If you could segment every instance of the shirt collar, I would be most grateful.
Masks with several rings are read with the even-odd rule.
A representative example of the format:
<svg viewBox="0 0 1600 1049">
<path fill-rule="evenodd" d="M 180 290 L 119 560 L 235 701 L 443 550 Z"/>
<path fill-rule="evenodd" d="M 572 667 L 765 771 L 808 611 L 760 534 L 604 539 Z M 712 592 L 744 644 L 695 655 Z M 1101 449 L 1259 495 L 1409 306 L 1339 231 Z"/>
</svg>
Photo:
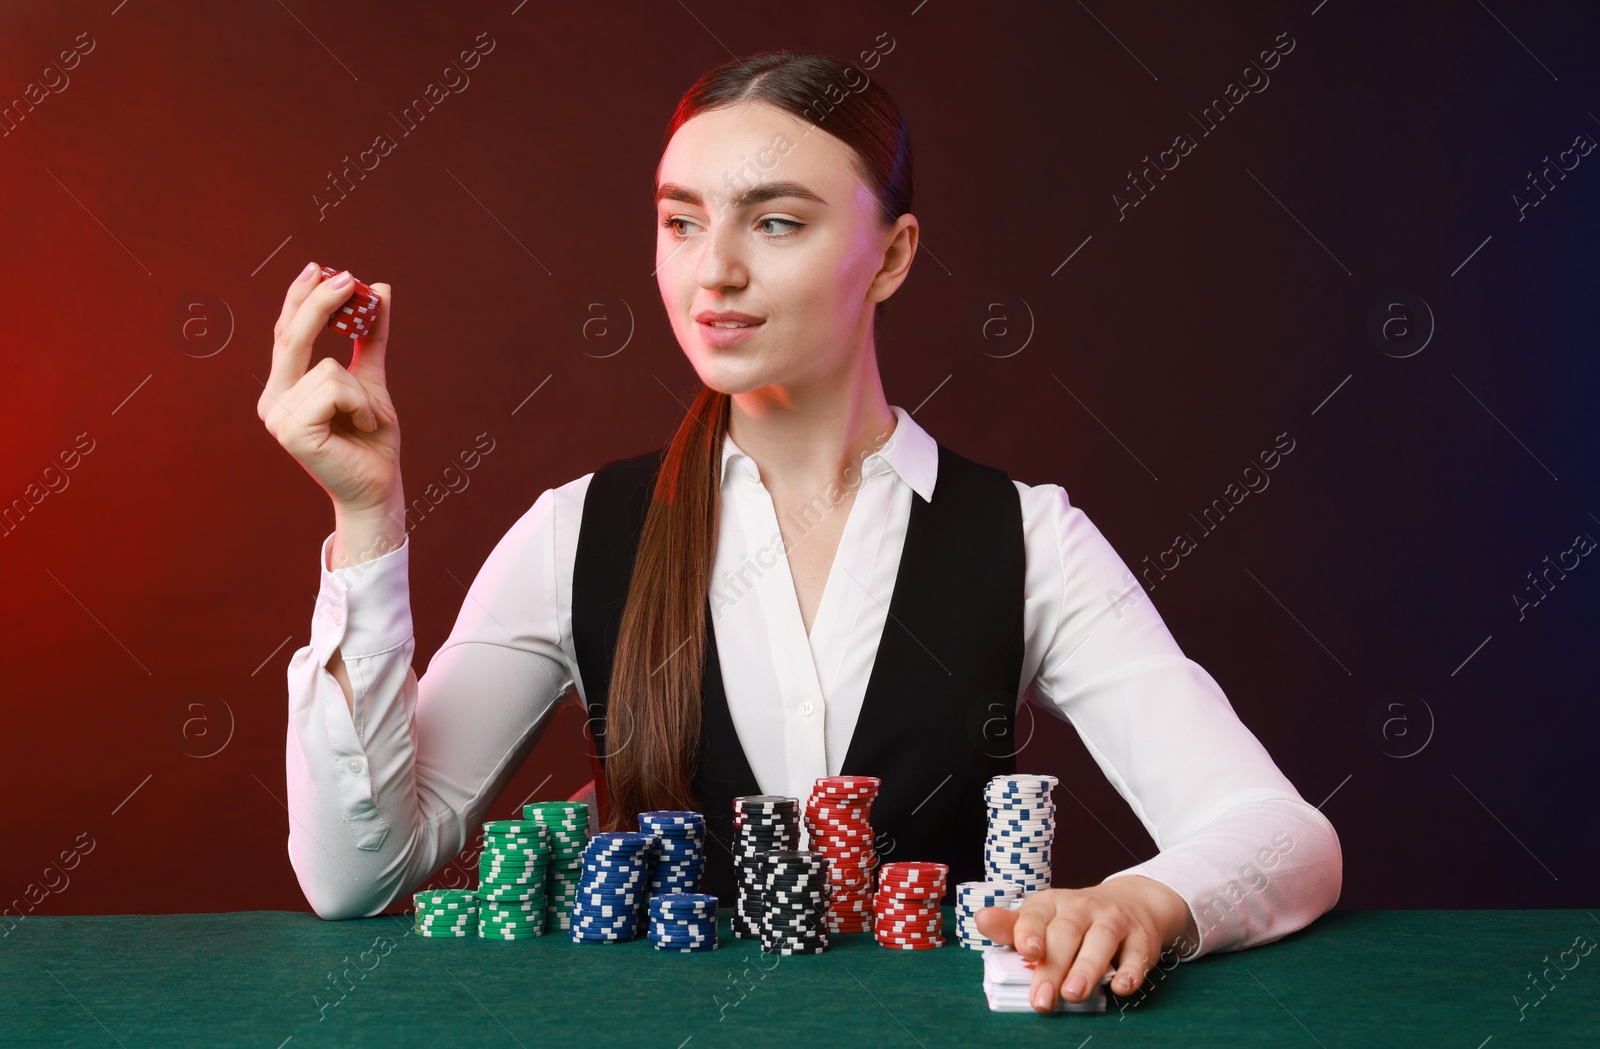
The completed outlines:
<svg viewBox="0 0 1600 1049">
<path fill-rule="evenodd" d="M 891 410 L 897 418 L 895 429 L 887 442 L 876 452 L 865 457 L 861 464 L 862 477 L 869 477 L 893 471 L 926 501 L 931 501 L 936 479 L 938 460 L 937 442 L 901 407 L 891 405 Z M 721 463 L 723 483 L 731 476 L 739 476 L 760 482 L 759 471 L 754 461 L 736 446 L 730 435 L 725 435 Z"/>
</svg>

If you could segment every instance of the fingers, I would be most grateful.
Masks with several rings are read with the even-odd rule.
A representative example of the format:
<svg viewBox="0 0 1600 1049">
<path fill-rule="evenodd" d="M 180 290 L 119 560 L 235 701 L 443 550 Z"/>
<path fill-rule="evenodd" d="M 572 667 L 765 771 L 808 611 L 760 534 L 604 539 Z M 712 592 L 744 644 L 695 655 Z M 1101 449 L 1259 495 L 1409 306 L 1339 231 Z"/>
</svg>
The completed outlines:
<svg viewBox="0 0 1600 1049">
<path fill-rule="evenodd" d="M 1034 982 L 1030 992 L 1030 1003 L 1036 1011 L 1047 1012 L 1055 1008 L 1057 994 L 1072 1002 L 1084 1001 L 1111 967 L 1111 960 L 1124 942 L 1125 928 L 1130 956 L 1147 954 L 1143 935 L 1111 915 L 1097 914 L 1083 901 L 1075 905 L 1058 906 L 1044 930 L 1045 946 L 1034 972 Z M 1142 981 L 1142 969 L 1139 979 L 1129 986 L 1129 992 Z"/>
<path fill-rule="evenodd" d="M 298 452 L 308 433 L 315 428 L 329 425 L 337 414 L 346 413 L 357 428 L 370 432 L 378 427 L 378 406 L 364 386 L 330 358 L 322 361 L 291 390 L 281 397 L 266 390 L 262 400 L 269 405 L 263 416 L 268 428 L 290 452 Z"/>
<path fill-rule="evenodd" d="M 1111 960 L 1122 941 L 1122 936 L 1109 925 L 1097 921 L 1083 934 L 1076 958 L 1068 968 L 1065 979 L 1058 987 L 1061 994 L 1071 1002 L 1083 1001 L 1111 967 Z"/>
<path fill-rule="evenodd" d="M 1048 893 L 1041 893 L 1037 897 L 1024 899 L 1023 904 L 1014 912 L 1015 920 L 1011 930 L 1012 942 L 1019 954 L 1029 960 L 1039 960 L 1046 947 L 1045 933 L 1048 923 L 1056 916 L 1055 897 Z"/>
<path fill-rule="evenodd" d="M 290 284 L 274 331 L 275 340 L 286 326 L 317 282 L 317 275 L 320 268 L 314 261 L 309 263 L 305 267 Z"/>
<path fill-rule="evenodd" d="M 1030 1003 L 1036 1011 L 1049 1012 L 1056 1008 L 1058 994 L 1070 1002 L 1083 1002 L 1118 961 L 1110 983 L 1113 994 L 1128 995 L 1141 985 L 1160 951 L 1158 932 L 1111 894 L 1052 889 L 1026 895 L 1015 913 L 1001 908 L 982 908 L 975 917 L 981 933 L 996 943 L 1011 943 L 1022 957 L 1035 963 Z"/>
<path fill-rule="evenodd" d="M 286 319 L 281 317 L 275 332 L 272 369 L 267 384 L 268 390 L 281 397 L 305 375 L 315 337 L 326 324 L 331 313 L 350 296 L 354 280 L 347 270 L 320 282 L 313 278 L 295 281 L 301 288 L 291 287 L 289 295 L 298 295 L 300 302 Z M 290 306 L 286 296 L 285 312 Z"/>
<path fill-rule="evenodd" d="M 303 404 L 305 410 L 296 413 L 312 422 L 327 422 L 338 413 L 348 414 L 355 426 L 369 433 L 377 428 L 379 406 L 363 385 L 342 368 L 337 368 L 326 380 L 311 390 Z"/>
<path fill-rule="evenodd" d="M 1112 992 L 1121 996 L 1131 995 L 1135 989 L 1142 985 L 1157 952 L 1143 930 L 1136 928 L 1128 936 L 1119 953 L 1118 970 L 1111 983 Z"/>
<path fill-rule="evenodd" d="M 974 917 L 978 930 L 984 937 L 997 944 L 1013 944 L 1014 928 L 1018 918 L 1017 913 L 1007 907 L 988 906 L 978 909 Z"/>
<path fill-rule="evenodd" d="M 377 283 L 369 285 L 380 299 L 379 315 L 367 335 L 356 340 L 350 370 L 354 374 L 383 384 L 387 341 L 390 325 L 391 291 L 388 283 Z"/>
<path fill-rule="evenodd" d="M 1033 985 L 1030 992 L 1030 1002 L 1036 1011 L 1047 1012 L 1054 1009 L 1057 995 L 1076 956 L 1085 931 L 1085 919 L 1064 911 L 1051 919 L 1045 929 L 1045 943 L 1044 954 L 1034 971 Z"/>
</svg>

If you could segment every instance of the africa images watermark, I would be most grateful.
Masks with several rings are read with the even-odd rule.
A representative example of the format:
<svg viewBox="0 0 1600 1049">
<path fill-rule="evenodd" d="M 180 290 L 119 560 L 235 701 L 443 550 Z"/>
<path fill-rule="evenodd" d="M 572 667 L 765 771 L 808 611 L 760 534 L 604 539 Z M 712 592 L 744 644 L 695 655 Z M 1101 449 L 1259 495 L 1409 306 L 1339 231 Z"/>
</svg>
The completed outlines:
<svg viewBox="0 0 1600 1049">
<path fill-rule="evenodd" d="M 1527 1009 L 1543 1004 L 1546 997 L 1559 985 L 1550 979 L 1551 972 L 1555 971 L 1563 982 L 1566 978 L 1566 974 L 1576 969 L 1582 958 L 1587 956 L 1596 947 L 1596 941 L 1586 934 L 1581 933 L 1574 936 L 1571 946 L 1559 952 L 1556 961 L 1552 962 L 1547 953 L 1542 960 L 1544 967 L 1537 978 L 1531 969 L 1526 973 L 1527 983 L 1523 993 L 1537 993 L 1539 998 L 1525 1001 L 1517 994 L 1513 993 L 1513 1003 L 1518 1007 L 1519 1023 L 1527 1019 Z M 1570 955 L 1572 959 L 1571 964 L 1565 964 L 1565 959 Z"/>
<path fill-rule="evenodd" d="M 1260 494 L 1266 490 L 1271 482 L 1267 474 L 1279 465 L 1283 458 L 1294 450 L 1296 442 L 1288 433 L 1280 433 L 1275 439 L 1273 448 L 1258 453 L 1259 469 L 1254 462 L 1242 470 L 1240 481 L 1231 482 L 1224 488 L 1222 496 L 1212 500 L 1209 506 L 1202 510 L 1200 517 L 1190 516 L 1201 528 L 1201 538 L 1210 535 L 1252 493 Z M 1154 561 L 1147 555 L 1143 560 L 1147 567 L 1141 571 L 1149 590 L 1154 590 L 1158 580 L 1150 575 L 1153 571 L 1162 581 L 1182 563 L 1182 559 L 1198 549 L 1198 543 L 1193 536 L 1186 532 L 1175 537 L 1172 546 L 1159 552 Z"/>
<path fill-rule="evenodd" d="M 1286 31 L 1279 34 L 1273 47 L 1259 52 L 1260 63 L 1252 60 L 1240 75 L 1239 82 L 1230 82 L 1221 92 L 1222 97 L 1201 108 L 1201 114 L 1210 122 L 1209 126 L 1190 111 L 1189 116 L 1202 130 L 1202 139 L 1208 137 L 1235 108 L 1251 95 L 1263 93 L 1272 81 L 1266 71 L 1276 69 L 1284 56 L 1292 52 L 1297 43 Z M 1115 192 L 1112 196 L 1112 202 L 1118 213 L 1118 221 L 1126 221 L 1129 207 L 1137 207 L 1157 188 L 1158 182 L 1151 177 L 1153 171 L 1160 180 L 1165 180 L 1198 146 L 1198 141 L 1185 131 L 1174 136 L 1171 146 L 1158 152 L 1154 163 L 1146 153 L 1137 172 L 1131 169 L 1127 172 L 1127 185 L 1124 191 L 1131 195 L 1126 201 Z"/>
<path fill-rule="evenodd" d="M 90 454 L 96 446 L 95 439 L 85 432 L 76 436 L 73 447 L 58 453 L 59 468 L 53 463 L 44 467 L 40 475 L 43 487 L 37 482 L 29 482 L 20 497 L 13 498 L 8 505 L 0 506 L 0 538 L 9 537 L 22 523 L 49 495 L 64 492 L 70 483 L 69 474 L 81 464 L 83 456 Z"/>
<path fill-rule="evenodd" d="M 1556 556 L 1556 562 L 1552 563 L 1549 554 L 1542 558 L 1544 566 L 1537 577 L 1532 570 L 1525 575 L 1530 585 L 1521 592 L 1511 594 L 1519 622 L 1525 620 L 1527 612 L 1541 603 L 1549 596 L 1559 582 L 1567 579 L 1567 574 L 1576 570 L 1581 566 L 1583 558 L 1596 549 L 1596 540 L 1586 532 L 1576 534 L 1569 549 L 1560 551 Z"/>
<path fill-rule="evenodd" d="M 97 43 L 87 30 L 78 34 L 71 48 L 60 50 L 57 60 L 52 60 L 45 66 L 36 82 L 31 81 L 24 86 L 19 95 L 0 107 L 0 138 L 7 137 L 19 129 L 20 124 L 51 96 L 65 92 L 72 82 L 68 72 L 77 68 L 83 57 L 93 51 Z"/>
<path fill-rule="evenodd" d="M 467 72 L 477 68 L 483 57 L 495 50 L 496 41 L 485 31 L 478 34 L 472 47 L 459 51 L 459 61 L 452 60 L 436 82 L 430 82 L 410 104 L 399 109 L 403 120 L 392 113 L 387 114 L 401 129 L 401 139 L 405 138 L 450 95 L 463 93 L 472 81 Z M 358 152 L 353 162 L 347 153 L 338 171 L 328 170 L 325 189 L 313 192 L 312 201 L 317 210 L 319 223 L 327 218 L 328 209 L 337 207 L 358 188 L 358 180 L 365 180 L 368 173 L 377 169 L 382 159 L 398 148 L 399 142 L 386 132 L 381 131 L 374 136 L 371 146 Z M 327 193 L 330 199 L 324 199 L 320 193 Z"/>
<path fill-rule="evenodd" d="M 1202 936 L 1213 930 L 1237 908 L 1241 908 L 1245 898 L 1251 894 L 1264 892 L 1270 881 L 1268 872 L 1278 867 L 1284 856 L 1293 851 L 1296 842 L 1288 831 L 1279 831 L 1255 855 L 1253 863 L 1247 862 L 1238 868 L 1239 877 L 1228 881 L 1218 893 L 1194 910 L 1197 926 Z M 1175 941 L 1161 951 L 1155 966 L 1147 972 L 1146 977 L 1137 990 L 1125 996 L 1119 995 L 1119 1022 L 1124 1019 L 1128 1010 L 1139 1007 L 1158 983 L 1179 964 L 1180 959 L 1198 948 L 1199 944 L 1189 938 L 1186 933 L 1180 933 Z"/>
<path fill-rule="evenodd" d="M 354 964 L 347 953 L 343 958 L 343 967 L 337 976 L 332 969 L 327 972 L 327 986 L 320 991 L 312 993 L 313 1003 L 317 1010 L 319 1022 L 326 1019 L 329 1010 L 342 1004 L 349 993 L 369 974 L 378 968 L 383 958 L 390 954 L 399 943 L 385 933 L 379 933 L 374 938 L 371 946 L 359 953 Z M 411 935 L 413 928 L 405 925 L 401 938 Z M 372 960 L 370 966 L 365 962 L 370 956 Z"/>
<path fill-rule="evenodd" d="M 63 893 L 70 883 L 70 877 L 66 872 L 75 869 L 96 846 L 94 839 L 86 831 L 78 834 L 71 848 L 60 852 L 60 859 L 46 865 L 38 881 L 29 883 L 18 898 L 12 900 L 0 913 L 0 938 L 11 935 L 18 923 L 24 920 L 53 895 Z"/>
</svg>

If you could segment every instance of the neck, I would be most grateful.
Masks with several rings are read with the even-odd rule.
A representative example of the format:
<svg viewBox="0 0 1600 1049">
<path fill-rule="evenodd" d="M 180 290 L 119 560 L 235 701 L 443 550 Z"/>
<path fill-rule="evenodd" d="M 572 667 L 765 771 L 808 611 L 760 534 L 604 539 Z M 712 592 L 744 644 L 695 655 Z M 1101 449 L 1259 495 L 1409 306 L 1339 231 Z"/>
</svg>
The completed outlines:
<svg viewBox="0 0 1600 1049">
<path fill-rule="evenodd" d="M 861 354 L 861 366 L 838 382 L 824 387 L 770 386 L 731 397 L 728 432 L 736 445 L 754 460 L 768 492 L 823 491 L 832 483 L 846 489 L 859 482 L 859 462 L 880 448 L 890 438 L 898 421 L 884 396 L 874 353 Z"/>
</svg>

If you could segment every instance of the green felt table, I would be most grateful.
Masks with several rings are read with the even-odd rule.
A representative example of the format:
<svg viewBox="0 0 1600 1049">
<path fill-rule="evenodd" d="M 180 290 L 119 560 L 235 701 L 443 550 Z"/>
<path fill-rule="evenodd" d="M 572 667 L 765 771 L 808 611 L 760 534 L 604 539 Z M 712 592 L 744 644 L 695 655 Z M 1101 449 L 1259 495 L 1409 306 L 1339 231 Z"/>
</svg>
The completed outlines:
<svg viewBox="0 0 1600 1049">
<path fill-rule="evenodd" d="M 1479 1047 L 1600 1045 L 1600 953 L 1565 955 L 1563 972 L 1550 964 L 1581 935 L 1600 940 L 1600 920 L 1583 910 L 1336 911 L 1273 945 L 1213 955 L 1152 974 L 1141 994 L 1112 999 L 1105 1014 L 993 1014 L 981 991 L 982 957 L 957 945 L 912 953 L 879 948 L 869 935 L 839 936 L 821 956 L 763 956 L 754 942 L 731 939 L 724 909 L 721 950 L 693 955 L 658 954 L 646 941 L 577 946 L 558 933 L 516 943 L 417 937 L 401 915 L 328 923 L 308 913 L 272 912 L 153 916 L 27 917 L 0 940 L 0 1046 L 251 1046 L 302 1049 L 311 1046 L 642 1046 L 693 1049 L 709 1046 L 1052 1047 L 1161 1046 Z M 1550 982 L 1531 992 L 1527 973 L 1548 970 Z"/>
</svg>

